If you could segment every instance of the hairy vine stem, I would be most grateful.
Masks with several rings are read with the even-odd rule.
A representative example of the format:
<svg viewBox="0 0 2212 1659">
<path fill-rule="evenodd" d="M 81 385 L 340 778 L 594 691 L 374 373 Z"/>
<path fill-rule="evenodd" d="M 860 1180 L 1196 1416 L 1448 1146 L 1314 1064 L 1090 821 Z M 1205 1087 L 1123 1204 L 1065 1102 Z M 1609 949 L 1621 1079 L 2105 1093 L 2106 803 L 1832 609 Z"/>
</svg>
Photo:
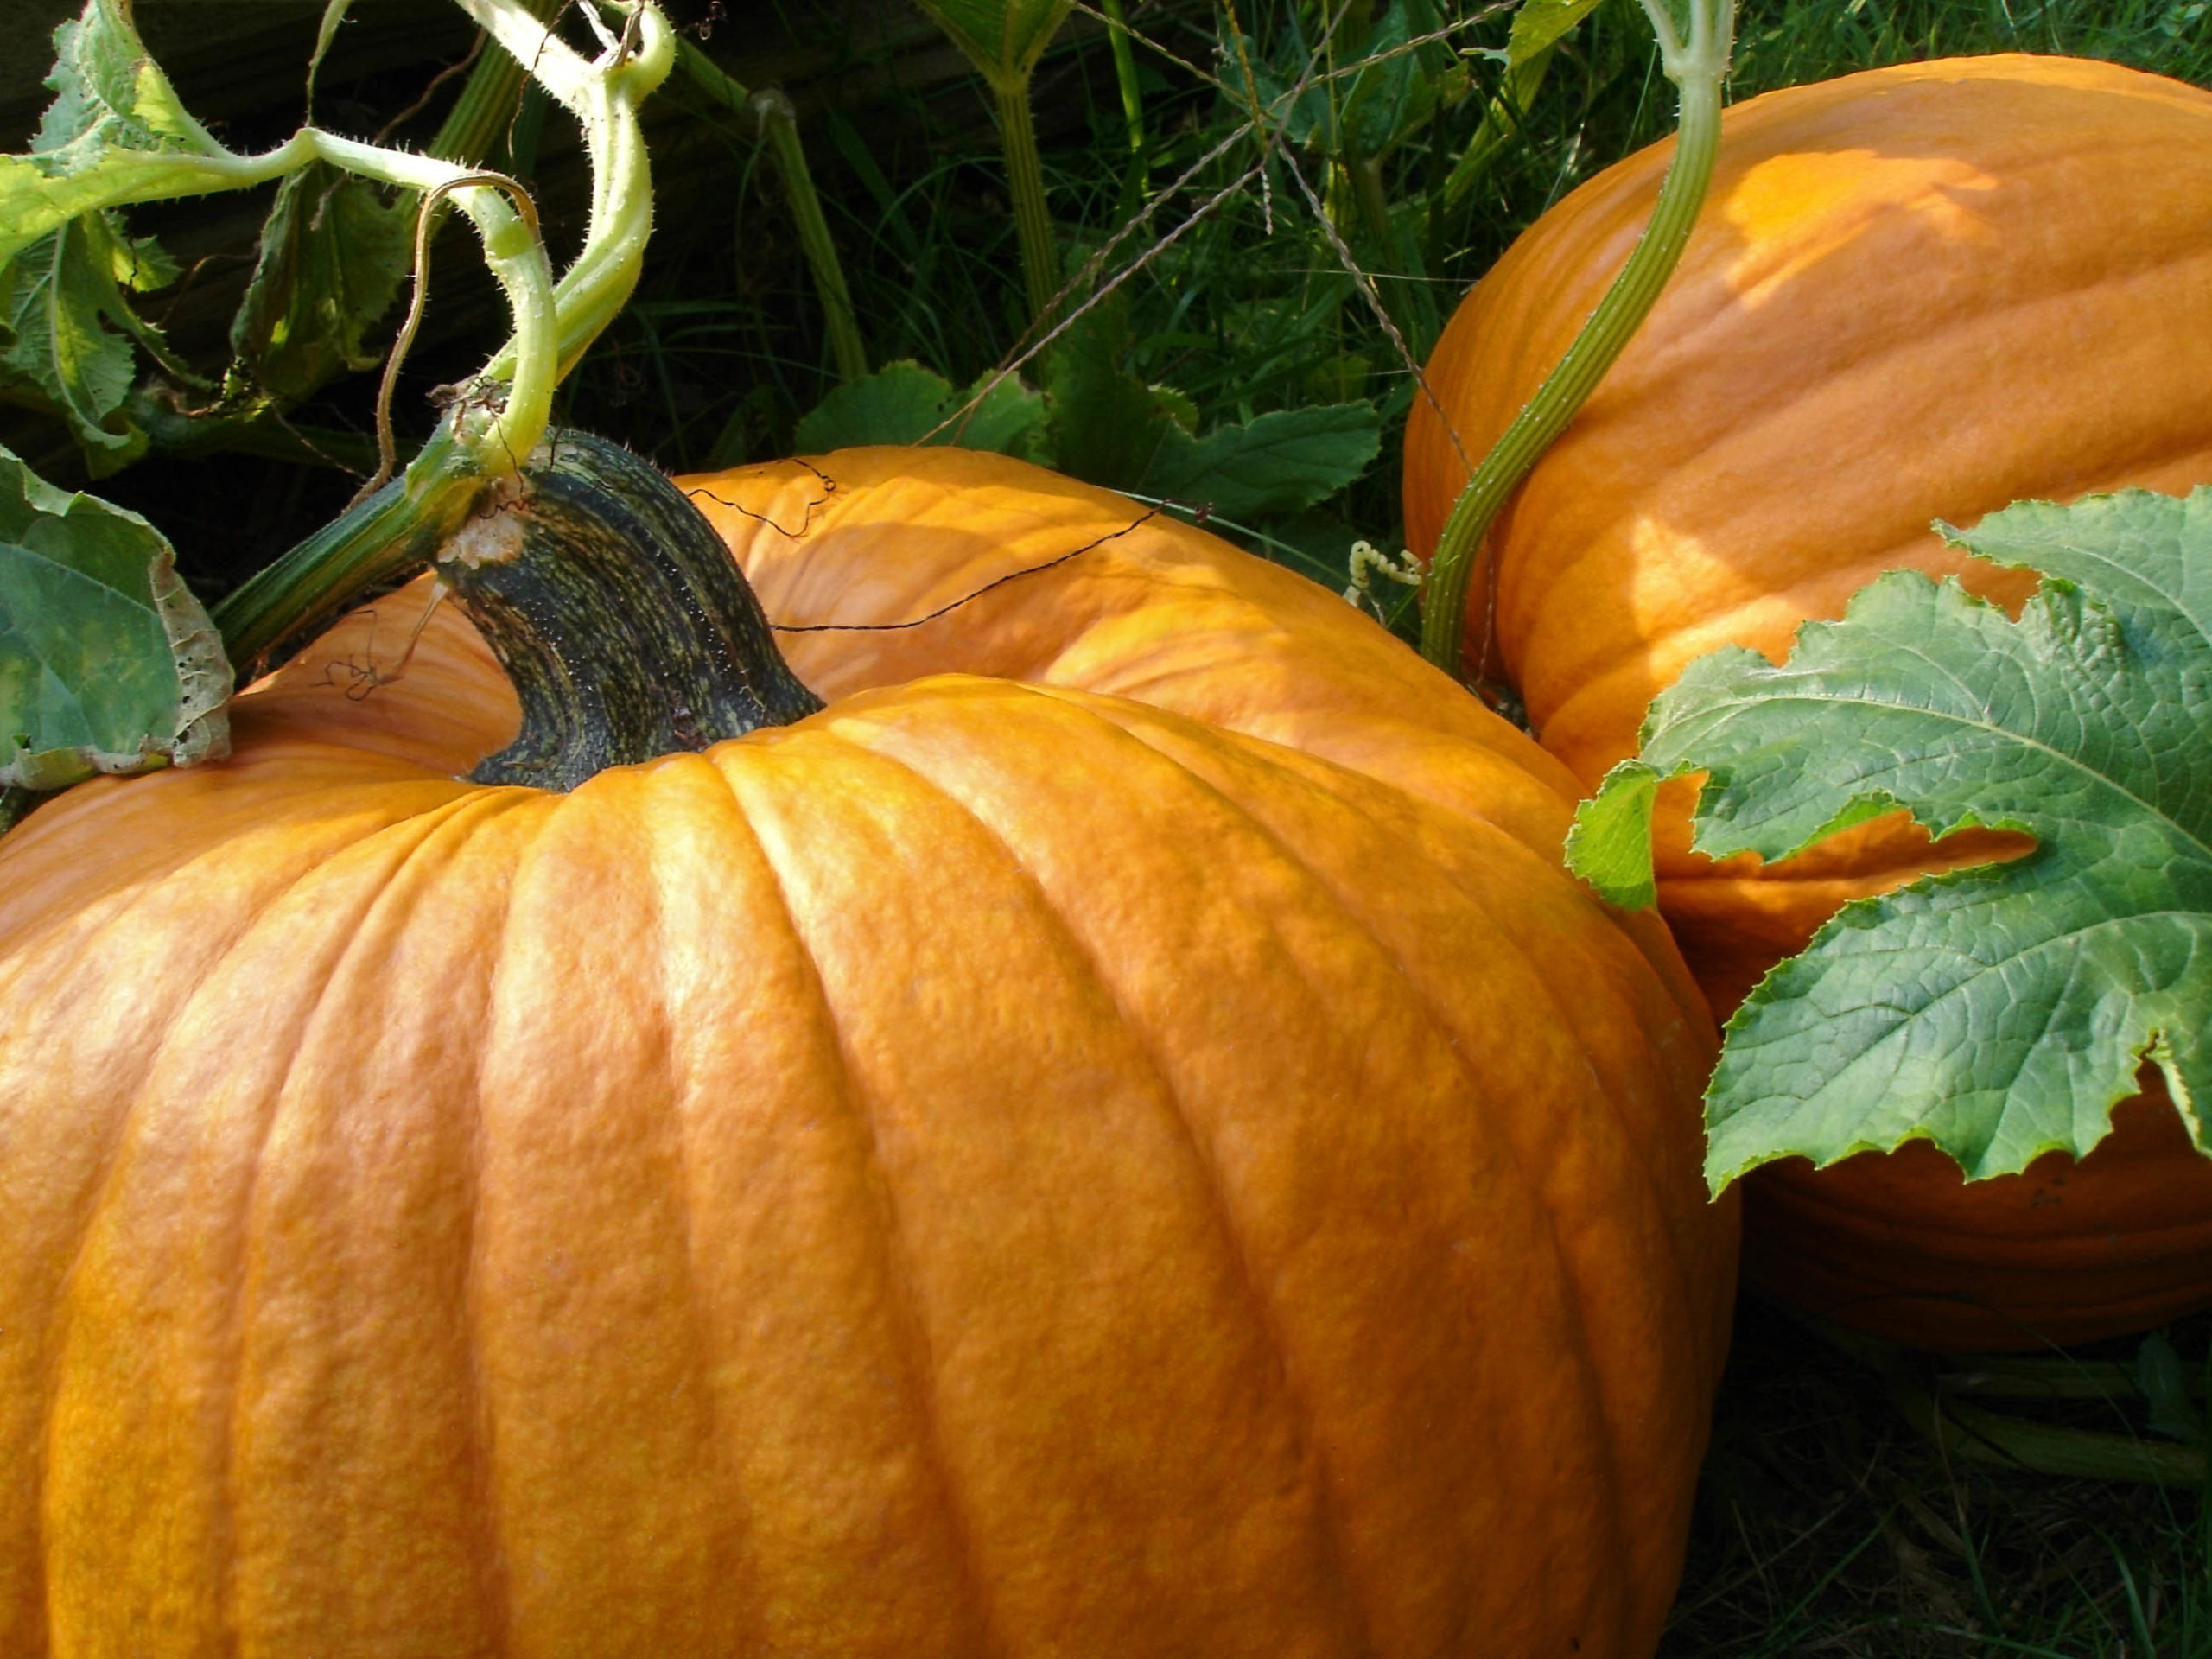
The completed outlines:
<svg viewBox="0 0 2212 1659">
<path fill-rule="evenodd" d="M 609 7 L 623 18 L 620 32 L 609 31 L 589 4 L 583 9 L 604 49 L 587 60 L 516 0 L 456 0 L 581 124 L 593 168 L 593 199 L 583 249 L 555 283 L 530 208 L 509 204 L 512 181 L 474 169 L 303 130 L 271 158 L 305 141 L 317 158 L 424 192 L 426 207 L 447 194 L 479 225 L 491 266 L 510 300 L 514 332 L 396 481 L 370 493 L 232 594 L 214 613 L 227 651 L 243 666 L 321 619 L 364 588 L 431 556 L 492 487 L 518 476 L 547 429 L 554 388 L 631 296 L 651 228 L 652 180 L 636 108 L 668 73 L 677 53 L 673 29 L 647 0 Z"/>
<path fill-rule="evenodd" d="M 1735 0 L 1691 0 L 1688 38 L 1676 29 L 1667 0 L 1641 0 L 1658 41 L 1663 71 L 1680 90 L 1681 105 L 1676 145 L 1650 219 L 1617 278 L 1556 367 L 1474 470 L 1443 529 L 1423 594 L 1422 656 L 1451 674 L 1460 671 L 1468 590 L 1487 531 L 1509 496 L 1575 416 L 1647 316 L 1675 269 L 1699 214 L 1718 154 L 1723 89 L 1732 41 Z M 1477 661 L 1489 654 L 1490 607 L 1485 603 Z"/>
</svg>

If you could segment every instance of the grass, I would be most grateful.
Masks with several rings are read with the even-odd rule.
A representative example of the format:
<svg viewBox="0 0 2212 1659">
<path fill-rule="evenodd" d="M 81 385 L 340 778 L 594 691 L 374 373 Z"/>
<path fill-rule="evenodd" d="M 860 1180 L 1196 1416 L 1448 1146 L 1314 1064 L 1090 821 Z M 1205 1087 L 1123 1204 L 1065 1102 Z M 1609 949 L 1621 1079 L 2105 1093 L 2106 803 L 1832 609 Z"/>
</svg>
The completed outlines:
<svg viewBox="0 0 2212 1659">
<path fill-rule="evenodd" d="M 1681 1593 L 1662 1651 L 1664 1659 L 1771 1659 L 1783 1655 L 1835 1655 L 1840 1659 L 1962 1659 L 1966 1656 L 2052 1656 L 2054 1659 L 2204 1659 L 2212 1655 L 2212 1510 L 2198 1492 L 1994 1470 L 1954 1462 L 1904 1426 L 1879 1381 L 1779 1313 L 1747 1297 L 1719 1399 Z M 2081 1427 L 2145 1433 L 2141 1405 L 2124 1397 L 2075 1404 L 2066 1414 Z M 2212 1339 L 2212 1319 L 2201 1316 L 2171 1332 L 2175 1346 L 2201 1370 Z M 2080 1352 L 2084 1361 L 2133 1356 L 2134 1344 L 2120 1342 Z M 1953 1360 L 1944 1369 L 1971 1376 L 1973 1362 Z"/>
<path fill-rule="evenodd" d="M 1640 11 L 1627 0 L 1606 0 L 1556 56 L 1517 142 L 1504 147 L 1465 199 L 1446 202 L 1443 183 L 1497 86 L 1511 6 L 1470 0 L 1446 13 L 1467 90 L 1373 159 L 1388 222 L 1359 214 L 1345 172 L 1321 146 L 1277 133 L 1272 159 L 1241 188 L 1216 200 L 1260 160 L 1259 140 L 1232 137 L 1249 105 L 1215 8 L 1185 0 L 1135 5 L 1148 198 L 1134 181 L 1126 119 L 1108 45 L 1097 26 L 1049 54 L 1036 82 L 1050 200 L 1071 267 L 1104 245 L 1146 200 L 1154 217 L 1104 261 L 1077 298 L 1112 286 L 1130 319 L 1129 371 L 1179 393 L 1200 429 L 1273 410 L 1362 397 L 1379 405 L 1389 442 L 1364 479 L 1319 509 L 1262 525 L 1274 556 L 1338 582 L 1352 541 L 1399 544 L 1395 439 L 1414 391 L 1405 361 L 1347 262 L 1373 278 L 1408 350 L 1422 356 L 1459 296 L 1539 213 L 1586 176 L 1671 130 L 1674 106 Z M 836 384 L 809 282 L 768 173 L 749 140 L 732 132 L 728 154 L 749 241 L 733 249 L 723 221 L 661 227 L 642 299 L 571 383 L 575 405 L 670 465 L 724 464 L 788 453 L 796 421 Z M 958 384 L 1013 360 L 1035 382 L 1050 359 L 1023 357 L 1024 306 L 1005 185 L 980 87 L 894 95 L 864 110 L 829 109 L 809 118 L 804 132 L 874 363 L 916 358 Z M 2212 16 L 2199 0 L 1751 0 L 1742 8 L 1732 98 L 1910 58 L 2005 50 L 2085 53 L 2212 84 Z M 1357 63 L 1348 50 L 1321 60 L 1316 6 L 1246 0 L 1236 9 L 1257 70 L 1287 84 L 1307 63 Z"/>
</svg>

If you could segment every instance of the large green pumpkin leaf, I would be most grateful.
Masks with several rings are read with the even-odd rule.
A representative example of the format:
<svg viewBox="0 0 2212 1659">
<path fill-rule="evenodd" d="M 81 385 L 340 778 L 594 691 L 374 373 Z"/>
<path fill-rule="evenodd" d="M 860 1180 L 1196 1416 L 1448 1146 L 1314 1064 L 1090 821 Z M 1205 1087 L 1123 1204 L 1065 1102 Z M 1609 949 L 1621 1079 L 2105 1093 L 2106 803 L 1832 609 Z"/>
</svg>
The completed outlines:
<svg viewBox="0 0 2212 1659">
<path fill-rule="evenodd" d="M 2182 501 L 2135 492 L 2063 508 L 2024 503 L 1954 538 L 1975 552 L 2047 575 L 2018 623 L 1956 587 L 1895 572 L 1860 592 L 1842 623 L 1807 625 L 1786 665 L 1733 648 L 1699 660 L 1654 703 L 1641 757 L 1616 769 L 1583 817 L 1573 861 L 1624 900 L 1650 878 L 1648 842 L 1635 868 L 1637 805 L 1661 778 L 1704 772 L 1694 844 L 1715 856 L 1748 849 L 1772 860 L 1900 804 L 1937 836 L 1974 824 L 2028 830 L 2039 844 L 2027 857 L 1929 879 L 1847 906 L 1796 957 L 1772 971 L 1733 1017 L 1708 1096 L 1707 1178 L 1717 1186 L 1768 1160 L 1800 1154 L 1821 1164 L 1924 1137 L 1979 1179 L 2021 1170 L 2046 1149 L 2084 1154 L 2108 1131 L 2110 1106 L 2133 1091 L 2140 1062 L 2157 1064 L 2198 1147 L 2212 1154 L 2203 1104 L 2212 1099 L 2212 489 Z"/>
<path fill-rule="evenodd" d="M 11 454 L 0 448 L 0 789 L 52 790 L 102 772 L 127 772 L 213 758 L 228 750 L 224 705 L 232 688 L 232 672 L 207 615 L 175 574 L 172 550 L 157 531 L 136 514 L 43 483 Z"/>
</svg>

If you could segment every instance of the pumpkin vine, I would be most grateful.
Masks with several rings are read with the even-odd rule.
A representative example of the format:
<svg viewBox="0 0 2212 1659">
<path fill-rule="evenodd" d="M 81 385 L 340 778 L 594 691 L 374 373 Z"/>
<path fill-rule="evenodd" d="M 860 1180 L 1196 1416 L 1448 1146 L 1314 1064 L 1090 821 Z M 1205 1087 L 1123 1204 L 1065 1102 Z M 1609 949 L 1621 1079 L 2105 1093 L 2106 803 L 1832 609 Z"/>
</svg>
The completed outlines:
<svg viewBox="0 0 2212 1659">
<path fill-rule="evenodd" d="M 675 35 L 650 3 L 625 7 L 620 31 L 611 29 L 590 5 L 579 10 L 601 41 L 600 54 L 587 60 L 514 0 L 455 0 L 580 123 L 592 164 L 593 190 L 585 245 L 556 283 L 534 226 L 505 201 L 502 188 L 468 169 L 346 141 L 330 154 L 319 141 L 302 152 L 371 175 L 452 195 L 483 229 L 487 256 L 509 296 L 515 330 L 396 481 L 359 502 L 238 589 L 214 613 L 232 658 L 251 663 L 332 612 L 355 593 L 435 555 L 495 483 L 517 477 L 546 429 L 553 389 L 624 304 L 634 287 L 652 219 L 651 173 L 636 110 L 666 76 L 675 58 Z"/>
<path fill-rule="evenodd" d="M 1421 654 L 1447 672 L 1459 672 L 1471 580 L 1487 529 L 1514 489 L 1573 419 L 1652 308 L 1678 261 L 1698 216 L 1719 149 L 1723 89 L 1733 38 L 1734 0 L 1689 0 L 1688 28 L 1678 31 L 1668 0 L 1640 0 L 1658 41 L 1663 72 L 1680 91 L 1677 146 L 1650 219 L 1620 272 L 1551 374 L 1476 467 L 1459 496 L 1435 549 L 1424 594 Z M 1489 606 L 1484 605 L 1484 638 L 1475 654 L 1478 664 L 1488 654 Z"/>
</svg>

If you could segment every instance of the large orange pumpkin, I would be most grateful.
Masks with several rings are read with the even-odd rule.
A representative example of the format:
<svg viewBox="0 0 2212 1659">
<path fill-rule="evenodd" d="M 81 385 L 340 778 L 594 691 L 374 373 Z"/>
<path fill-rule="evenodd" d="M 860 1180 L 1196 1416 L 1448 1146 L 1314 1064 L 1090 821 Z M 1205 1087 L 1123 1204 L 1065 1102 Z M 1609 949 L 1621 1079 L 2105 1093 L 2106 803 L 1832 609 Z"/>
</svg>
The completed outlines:
<svg viewBox="0 0 2212 1659">
<path fill-rule="evenodd" d="M 601 772 L 566 793 L 455 779 L 514 732 L 516 700 L 466 624 L 441 610 L 396 680 L 419 590 L 355 617 L 237 702 L 230 760 L 64 796 L 0 842 L 0 1647 L 9 1656 L 964 1654 L 1649 1654 L 1671 1593 L 1726 1319 L 1734 1219 L 1697 1181 L 1694 1098 L 1712 1039 L 1662 937 L 1630 934 L 1557 868 L 1568 804 L 1552 762 L 1484 717 L 1445 714 L 1449 740 L 1355 694 L 1357 676 L 1440 710 L 1459 695 L 1332 598 L 1122 501 L 1006 461 L 861 455 L 697 483 L 798 532 L 747 549 L 775 615 L 830 704 L 795 724 Z M 1382 779 L 1401 741 L 1435 783 L 1427 800 Z"/>
<path fill-rule="evenodd" d="M 1802 620 L 1840 615 L 1848 596 L 1885 569 L 1912 566 L 2017 606 L 2036 578 L 1971 564 L 1929 529 L 1935 519 L 1965 524 L 2011 501 L 2136 486 L 2179 493 L 2212 474 L 2212 93 L 2100 62 L 2005 55 L 1911 65 L 1765 95 L 1728 110 L 1713 187 L 1677 273 L 1640 334 L 1495 524 L 1470 595 L 1466 660 L 1516 683 L 1542 743 L 1589 785 L 1633 750 L 1647 702 L 1694 658 L 1730 641 L 1783 658 Z M 2012 1346 L 2135 1329 L 2212 1300 L 2212 1165 L 2190 1151 L 2163 1096 L 2154 1096 L 2086 1160 L 2045 1160 L 2031 1175 L 1963 1186 L 1955 1165 L 1923 1144 L 1816 1173 L 1799 1160 L 1752 1177 L 1751 1274 L 1792 1299 L 1890 1335 L 1948 1346 Z M 1647 216 L 1671 147 L 1662 144 L 1599 175 L 1538 222 L 1462 304 L 1427 370 L 1444 410 L 1415 410 L 1403 474 L 1408 539 L 1426 554 L 1465 475 L 1449 435 L 1478 458 L 1522 404 L 1595 303 Z M 2021 838 L 1969 830 L 1935 845 L 1899 816 L 1876 821 L 1770 868 L 1746 855 L 1716 865 L 1688 852 L 1688 785 L 1670 785 L 1658 816 L 1660 905 L 1720 1014 L 1847 900 L 1937 869 L 2017 853 Z"/>
</svg>

